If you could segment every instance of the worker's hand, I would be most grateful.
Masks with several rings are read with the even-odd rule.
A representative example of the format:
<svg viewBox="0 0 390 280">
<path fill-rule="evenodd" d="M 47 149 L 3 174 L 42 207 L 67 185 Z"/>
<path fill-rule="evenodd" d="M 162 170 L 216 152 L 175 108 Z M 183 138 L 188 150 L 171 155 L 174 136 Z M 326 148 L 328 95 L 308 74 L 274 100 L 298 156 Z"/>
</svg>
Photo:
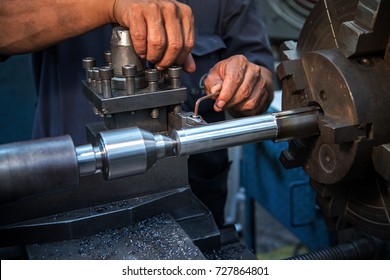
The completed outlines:
<svg viewBox="0 0 390 280">
<path fill-rule="evenodd" d="M 218 112 L 227 109 L 234 117 L 256 115 L 262 113 L 267 109 L 273 98 L 273 90 L 272 73 L 267 69 L 250 62 L 242 55 L 237 55 L 229 58 L 218 63 L 210 70 L 205 82 L 205 89 L 207 94 L 220 93 L 216 98 L 214 106 L 214 110 Z"/>
<path fill-rule="evenodd" d="M 155 64 L 158 69 L 165 69 L 173 64 L 182 66 L 185 71 L 190 72 L 195 71 L 195 64 L 191 55 L 191 51 L 194 45 L 194 21 L 192 11 L 189 6 L 173 0 L 116 0 L 113 9 L 113 21 L 118 23 L 122 26 L 129 28 L 135 51 L 140 57 Z"/>
</svg>

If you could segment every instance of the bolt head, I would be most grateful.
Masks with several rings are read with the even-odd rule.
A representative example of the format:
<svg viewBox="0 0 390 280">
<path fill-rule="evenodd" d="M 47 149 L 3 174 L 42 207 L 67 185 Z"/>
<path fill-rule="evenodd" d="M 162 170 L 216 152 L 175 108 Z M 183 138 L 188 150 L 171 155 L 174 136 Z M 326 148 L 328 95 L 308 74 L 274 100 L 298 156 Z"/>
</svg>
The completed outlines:
<svg viewBox="0 0 390 280">
<path fill-rule="evenodd" d="M 182 67 L 178 66 L 173 66 L 169 68 L 168 69 L 168 76 L 171 78 L 180 78 L 181 75 L 183 70 L 182 71 Z"/>
<path fill-rule="evenodd" d="M 96 66 L 96 62 L 95 58 L 91 57 L 87 57 L 82 60 L 82 62 L 83 68 L 87 70 L 88 69 L 90 69 Z"/>
<path fill-rule="evenodd" d="M 125 77 L 134 77 L 136 74 L 137 70 L 136 65 L 132 64 L 127 64 L 129 65 L 123 65 L 122 68 L 122 75 Z"/>
<path fill-rule="evenodd" d="M 114 77 L 114 69 L 111 67 L 105 66 L 107 67 L 103 67 L 99 69 L 99 73 L 100 79 L 104 80 L 108 80 Z"/>
<path fill-rule="evenodd" d="M 156 69 L 149 69 L 145 70 L 145 75 L 146 81 L 151 82 L 157 82 L 159 80 L 160 76 L 160 72 Z"/>
</svg>

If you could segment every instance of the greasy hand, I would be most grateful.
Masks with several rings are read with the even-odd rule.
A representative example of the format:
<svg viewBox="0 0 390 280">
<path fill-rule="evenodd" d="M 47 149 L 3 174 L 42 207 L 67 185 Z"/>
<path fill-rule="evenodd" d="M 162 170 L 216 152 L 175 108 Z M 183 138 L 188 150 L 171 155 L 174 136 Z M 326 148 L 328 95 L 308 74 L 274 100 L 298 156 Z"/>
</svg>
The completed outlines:
<svg viewBox="0 0 390 280">
<path fill-rule="evenodd" d="M 174 64 L 183 66 L 183 69 L 188 72 L 195 72 L 195 63 L 190 53 L 194 45 L 194 21 L 191 8 L 189 6 L 173 0 L 116 0 L 113 9 L 113 22 L 117 22 L 122 26 L 129 28 L 135 51 L 142 58 L 155 64 L 158 69 L 164 69 Z"/>
<path fill-rule="evenodd" d="M 214 110 L 218 112 L 228 109 L 231 114 L 236 117 L 241 116 L 247 116 L 260 114 L 266 110 L 273 98 L 273 92 L 272 73 L 267 69 L 250 62 L 242 55 L 236 55 L 219 62 L 210 70 L 205 82 L 205 89 L 207 94 L 211 94 L 216 92 L 220 92 L 214 104 Z"/>
</svg>

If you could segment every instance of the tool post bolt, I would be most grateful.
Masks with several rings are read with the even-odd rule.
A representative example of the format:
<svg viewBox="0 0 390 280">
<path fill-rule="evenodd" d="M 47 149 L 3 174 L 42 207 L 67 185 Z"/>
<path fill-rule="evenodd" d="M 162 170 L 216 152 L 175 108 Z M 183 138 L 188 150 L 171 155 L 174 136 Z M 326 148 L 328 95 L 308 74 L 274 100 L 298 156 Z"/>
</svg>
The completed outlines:
<svg viewBox="0 0 390 280">
<path fill-rule="evenodd" d="M 135 78 L 137 71 L 136 65 L 132 64 L 127 64 L 129 65 L 123 65 L 122 68 L 122 74 L 125 78 L 126 93 L 127 95 L 131 95 L 135 94 Z"/>
<path fill-rule="evenodd" d="M 100 94 L 102 93 L 101 79 L 100 78 L 99 71 L 99 67 L 93 67 L 92 70 L 92 76 L 91 85 L 96 88 L 97 93 Z"/>
<path fill-rule="evenodd" d="M 87 57 L 83 59 L 82 62 L 83 69 L 87 70 L 86 71 L 86 78 L 89 84 L 91 83 L 92 79 L 91 73 L 90 73 L 92 68 L 96 66 L 96 62 L 95 58 L 91 57 Z"/>
<path fill-rule="evenodd" d="M 106 62 L 107 66 L 111 67 L 113 66 L 112 63 L 112 54 L 111 50 L 106 50 L 104 53 L 104 58 Z"/>
<path fill-rule="evenodd" d="M 158 69 L 148 69 L 146 70 L 145 71 L 145 76 L 146 80 L 148 83 L 149 91 L 152 92 L 158 91 L 158 81 L 160 77 L 160 73 L 156 70 Z"/>
<path fill-rule="evenodd" d="M 114 76 L 114 71 L 112 67 L 106 66 L 99 69 L 99 74 L 100 78 L 102 81 L 102 93 L 104 98 L 110 98 L 112 97 L 112 93 L 111 80 Z"/>
<path fill-rule="evenodd" d="M 182 72 L 182 67 L 178 66 L 173 66 L 168 69 L 168 76 L 170 80 L 171 84 L 171 88 L 176 89 L 181 87 L 181 83 L 180 79 Z"/>
</svg>

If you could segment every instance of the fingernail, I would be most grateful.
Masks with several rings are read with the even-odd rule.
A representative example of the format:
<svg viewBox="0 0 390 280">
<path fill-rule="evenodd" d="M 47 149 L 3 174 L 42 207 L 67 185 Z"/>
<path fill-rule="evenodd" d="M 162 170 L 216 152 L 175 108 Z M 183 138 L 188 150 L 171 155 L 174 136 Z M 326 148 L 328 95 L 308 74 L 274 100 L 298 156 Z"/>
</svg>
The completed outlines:
<svg viewBox="0 0 390 280">
<path fill-rule="evenodd" d="M 223 108 L 225 105 L 225 101 L 221 100 L 219 100 L 216 104 L 217 107 L 221 109 L 223 109 Z"/>
</svg>

